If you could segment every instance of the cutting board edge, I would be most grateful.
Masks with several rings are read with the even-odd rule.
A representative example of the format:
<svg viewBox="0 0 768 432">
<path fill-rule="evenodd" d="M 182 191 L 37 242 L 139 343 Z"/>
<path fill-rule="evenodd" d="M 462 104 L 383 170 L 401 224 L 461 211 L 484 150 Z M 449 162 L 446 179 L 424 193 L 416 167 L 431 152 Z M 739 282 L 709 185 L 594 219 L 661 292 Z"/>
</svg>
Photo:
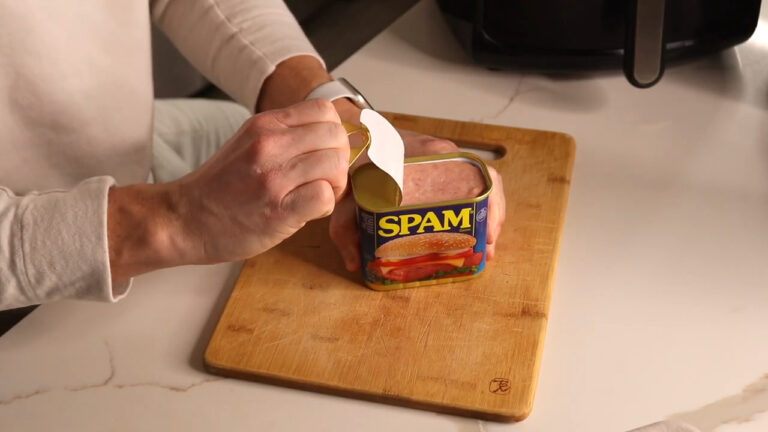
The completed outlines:
<svg viewBox="0 0 768 432">
<path fill-rule="evenodd" d="M 528 415 L 532 412 L 538 387 L 547 331 L 554 292 L 557 271 L 562 244 L 562 240 L 568 211 L 568 204 L 572 185 L 573 171 L 575 163 L 576 142 L 574 137 L 566 133 L 557 132 L 566 140 L 569 154 L 566 179 L 565 190 L 562 201 L 562 211 L 560 215 L 559 231 L 557 237 L 554 250 L 550 272 L 548 279 L 549 295 L 547 299 L 547 308 L 545 317 L 543 317 L 544 323 L 541 327 L 540 338 L 541 343 L 538 344 L 534 362 L 531 384 L 530 398 L 526 410 Z"/>
<path fill-rule="evenodd" d="M 224 323 L 224 315 L 228 312 L 231 305 L 235 300 L 235 296 L 234 295 L 237 289 L 241 284 L 241 278 L 248 266 L 249 259 L 245 259 L 240 267 L 237 277 L 228 295 L 227 300 L 222 308 L 218 319 L 212 333 L 211 333 L 203 355 L 204 364 L 208 362 L 209 357 L 212 355 L 211 352 L 214 346 L 217 342 L 218 336 Z"/>
<path fill-rule="evenodd" d="M 400 112 L 379 111 L 379 113 L 388 119 L 391 123 L 401 123 L 407 118 L 417 118 L 420 120 L 434 120 L 432 121 L 448 120 L 457 125 L 462 124 L 477 125 L 487 129 L 497 129 L 499 130 L 512 129 L 524 132 L 546 135 L 557 135 L 563 138 L 568 144 L 568 152 L 572 155 L 570 168 L 572 174 L 573 160 L 575 157 L 576 141 L 574 136 L 566 132 L 560 131 L 539 129 L 514 126 L 506 126 L 462 120 L 425 116 L 417 114 L 411 114 Z M 407 126 L 395 124 L 396 127 L 401 127 L 407 130 Z"/>
<path fill-rule="evenodd" d="M 239 370 L 230 366 L 222 367 L 218 366 L 209 359 L 206 352 L 204 363 L 205 369 L 211 374 L 293 389 L 325 394 L 370 402 L 381 403 L 405 408 L 422 410 L 477 419 L 507 423 L 518 422 L 526 419 L 532 411 L 533 393 L 524 410 L 482 410 L 475 407 L 461 406 L 455 403 L 450 405 L 399 396 L 389 396 L 366 391 L 332 386 L 327 384 L 300 380 L 295 377 L 285 377 L 263 373 L 257 373 L 250 371 Z"/>
</svg>

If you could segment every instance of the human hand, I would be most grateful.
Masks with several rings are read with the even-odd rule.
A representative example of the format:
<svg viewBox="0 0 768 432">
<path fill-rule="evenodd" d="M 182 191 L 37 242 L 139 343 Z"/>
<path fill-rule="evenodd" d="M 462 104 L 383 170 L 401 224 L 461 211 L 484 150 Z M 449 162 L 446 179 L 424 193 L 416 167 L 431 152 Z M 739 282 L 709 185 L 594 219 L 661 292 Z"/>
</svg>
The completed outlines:
<svg viewBox="0 0 768 432">
<path fill-rule="evenodd" d="M 191 255 L 182 261 L 196 263 L 208 263 L 239 260 L 259 254 L 278 244 L 304 226 L 306 222 L 329 215 L 345 190 L 348 170 L 349 146 L 345 131 L 333 106 L 328 101 L 312 100 L 284 109 L 269 111 L 253 116 L 241 128 L 216 154 L 197 170 L 171 184 L 181 213 L 186 242 L 184 249 Z"/>
<path fill-rule="evenodd" d="M 359 232 L 358 234 L 354 199 L 349 192 L 336 206 L 330 220 L 329 234 L 343 258 L 346 268 L 350 271 L 360 270 Z M 501 177 L 495 169 L 489 166 L 488 170 L 491 175 L 494 186 L 489 199 L 489 207 L 487 239 L 487 259 L 492 259 L 495 254 L 496 241 L 500 233 L 505 216 L 505 202 Z M 453 142 L 406 130 L 399 130 L 405 144 L 405 157 L 412 157 L 456 152 L 460 150 Z"/>
</svg>

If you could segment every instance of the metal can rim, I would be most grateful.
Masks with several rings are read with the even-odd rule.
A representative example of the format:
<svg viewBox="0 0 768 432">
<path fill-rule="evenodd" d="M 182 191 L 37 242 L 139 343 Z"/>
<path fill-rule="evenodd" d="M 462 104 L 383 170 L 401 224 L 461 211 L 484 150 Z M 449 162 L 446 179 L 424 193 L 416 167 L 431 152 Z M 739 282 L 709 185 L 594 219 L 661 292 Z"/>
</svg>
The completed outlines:
<svg viewBox="0 0 768 432">
<path fill-rule="evenodd" d="M 444 201 L 437 201 L 425 203 L 394 207 L 372 208 L 361 204 L 354 186 L 354 181 L 351 181 L 353 195 L 356 203 L 361 208 L 370 212 L 382 212 L 419 209 L 441 205 L 449 205 L 476 202 L 480 202 L 489 196 L 493 189 L 493 182 L 489 172 L 487 166 L 483 160 L 474 154 L 466 152 L 455 152 L 442 154 L 405 158 L 404 165 L 430 163 L 452 160 L 462 160 L 471 163 L 480 169 L 486 182 L 487 188 L 484 193 L 476 197 Z M 354 177 L 354 172 L 351 177 Z"/>
</svg>

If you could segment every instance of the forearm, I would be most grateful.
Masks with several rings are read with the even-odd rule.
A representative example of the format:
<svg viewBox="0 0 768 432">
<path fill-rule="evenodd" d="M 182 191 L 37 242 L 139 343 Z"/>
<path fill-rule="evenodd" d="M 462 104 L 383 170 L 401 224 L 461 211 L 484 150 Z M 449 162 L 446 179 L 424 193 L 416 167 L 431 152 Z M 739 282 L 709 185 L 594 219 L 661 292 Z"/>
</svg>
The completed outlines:
<svg viewBox="0 0 768 432">
<path fill-rule="evenodd" d="M 113 283 L 124 281 L 134 276 L 162 268 L 194 263 L 196 250 L 189 239 L 180 215 L 184 214 L 183 205 L 179 199 L 174 184 L 140 184 L 121 187 L 112 187 L 109 192 L 107 214 L 107 226 L 110 266 Z"/>
<path fill-rule="evenodd" d="M 297 56 L 288 59 L 278 64 L 275 70 L 265 81 L 261 89 L 257 104 L 256 111 L 263 111 L 290 106 L 305 99 L 310 92 L 320 85 L 332 79 L 321 63 L 314 56 Z M 360 109 L 346 98 L 342 98 L 332 101 L 340 117 L 344 121 L 355 123 L 359 122 Z"/>
</svg>

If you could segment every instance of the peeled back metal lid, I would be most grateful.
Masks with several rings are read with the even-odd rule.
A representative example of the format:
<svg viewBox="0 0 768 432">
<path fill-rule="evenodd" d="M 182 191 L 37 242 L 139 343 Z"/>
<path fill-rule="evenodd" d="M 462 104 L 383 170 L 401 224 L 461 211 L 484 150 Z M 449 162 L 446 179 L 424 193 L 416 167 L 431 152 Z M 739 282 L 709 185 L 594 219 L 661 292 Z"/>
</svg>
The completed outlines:
<svg viewBox="0 0 768 432">
<path fill-rule="evenodd" d="M 350 149 L 350 158 L 349 163 L 350 167 L 365 151 L 373 165 L 365 170 L 379 171 L 377 175 L 379 186 L 373 189 L 378 201 L 385 203 L 387 207 L 396 207 L 400 205 L 402 198 L 404 159 L 404 146 L 403 141 L 399 133 L 385 117 L 370 109 L 363 109 L 360 116 L 361 126 L 356 126 L 349 123 L 342 123 L 348 136 L 360 132 L 363 139 L 363 145 Z"/>
</svg>

